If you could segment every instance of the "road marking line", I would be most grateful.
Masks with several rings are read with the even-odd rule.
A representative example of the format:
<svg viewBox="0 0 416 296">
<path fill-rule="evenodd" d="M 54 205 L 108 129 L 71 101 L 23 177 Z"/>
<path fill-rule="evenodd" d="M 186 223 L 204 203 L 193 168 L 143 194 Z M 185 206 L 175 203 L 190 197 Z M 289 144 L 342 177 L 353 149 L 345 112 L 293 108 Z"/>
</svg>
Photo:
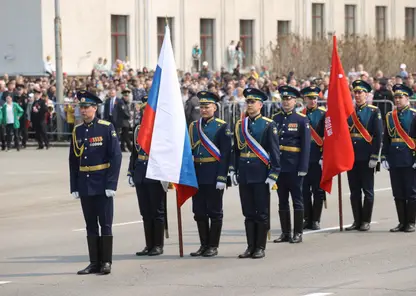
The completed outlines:
<svg viewBox="0 0 416 296">
<path fill-rule="evenodd" d="M 375 189 L 374 192 L 377 192 L 388 191 L 392 189 L 391 187 L 385 187 L 387 188 L 383 188 Z M 348 195 L 351 193 L 349 192 L 344 192 L 343 195 Z"/>
<path fill-rule="evenodd" d="M 112 225 L 113 227 L 120 226 L 135 224 L 143 223 L 143 221 L 141 220 L 137 220 L 139 221 L 134 221 L 121 223 L 117 223 Z M 81 228 L 83 229 L 77 229 L 71 230 L 74 232 L 86 231 L 85 230 L 85 228 Z"/>
<path fill-rule="evenodd" d="M 339 229 L 339 226 L 335 226 L 333 227 L 325 228 L 318 230 L 313 230 L 307 231 L 303 233 L 304 235 L 308 234 L 312 234 L 317 233 L 324 232 L 326 231 Z M 343 225 L 344 230 L 344 232 L 346 227 L 349 227 L 353 224 L 349 224 L 347 225 Z M 378 224 L 378 222 L 374 221 L 375 222 L 371 222 L 371 224 Z"/>
<path fill-rule="evenodd" d="M 305 296 L 325 296 L 332 295 L 335 293 L 313 293 L 304 295 Z"/>
<path fill-rule="evenodd" d="M 10 281 L 0 281 L 0 285 L 2 285 L 7 284 L 12 282 Z"/>
</svg>

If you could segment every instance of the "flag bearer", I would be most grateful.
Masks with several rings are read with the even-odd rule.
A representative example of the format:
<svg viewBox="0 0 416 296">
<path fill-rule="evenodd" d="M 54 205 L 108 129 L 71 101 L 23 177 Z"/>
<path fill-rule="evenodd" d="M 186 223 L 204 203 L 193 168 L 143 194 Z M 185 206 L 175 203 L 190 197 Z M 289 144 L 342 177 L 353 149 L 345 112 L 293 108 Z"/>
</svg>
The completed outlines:
<svg viewBox="0 0 416 296">
<path fill-rule="evenodd" d="M 370 227 L 374 201 L 374 175 L 378 160 L 382 139 L 382 120 L 380 110 L 376 107 L 367 103 L 367 95 L 371 90 L 371 86 L 364 81 L 360 80 L 353 81 L 353 91 L 356 105 L 354 111 L 348 120 L 350 131 L 350 135 L 353 143 L 355 159 L 353 167 L 347 174 L 351 194 L 350 198 L 354 221 L 352 225 L 346 228 L 347 231 L 355 230 L 368 231 Z M 364 195 L 364 203 L 362 197 L 362 192 Z"/>
<path fill-rule="evenodd" d="M 390 229 L 391 232 L 415 232 L 416 203 L 416 165 L 415 144 L 414 140 L 416 136 L 416 122 L 415 120 L 416 110 L 409 107 L 409 99 L 413 94 L 412 90 L 408 87 L 402 84 L 397 84 L 393 86 L 396 109 L 387 113 L 382 152 L 382 166 L 390 172 L 391 184 L 397 212 L 399 223 L 395 228 Z"/>
<path fill-rule="evenodd" d="M 109 274 L 111 272 L 113 241 L 112 229 L 113 217 L 113 199 L 116 193 L 122 157 L 119 142 L 114 127 L 110 122 L 98 119 L 96 115 L 97 107 L 102 101 L 94 95 L 86 91 L 78 91 L 77 96 L 80 101 L 80 108 L 83 122 L 75 127 L 72 133 L 69 158 L 70 178 L 70 189 L 73 197 L 80 199 L 86 225 L 88 249 L 89 251 L 90 265 L 77 273 L 81 275 L 95 273 Z"/>
<path fill-rule="evenodd" d="M 265 254 L 266 243 L 268 230 L 270 229 L 270 189 L 275 185 L 279 175 L 280 169 L 280 165 L 279 142 L 277 129 L 275 124 L 272 120 L 261 115 L 261 111 L 263 104 L 268 98 L 262 91 L 252 88 L 246 88 L 243 93 L 246 99 L 247 109 L 246 113 L 242 119 L 238 121 L 235 128 L 234 147 L 234 151 L 235 155 L 234 164 L 230 169 L 230 173 L 231 179 L 234 185 L 239 184 L 239 191 L 243 214 L 245 217 L 245 227 L 248 247 L 245 252 L 239 255 L 239 258 L 263 258 Z"/>
<path fill-rule="evenodd" d="M 201 245 L 197 251 L 190 254 L 192 256 L 198 256 L 211 257 L 217 255 L 223 221 L 223 194 L 226 187 L 228 170 L 230 161 L 231 147 L 231 133 L 226 122 L 215 117 L 214 114 L 217 110 L 217 104 L 219 97 L 214 93 L 206 91 L 202 91 L 197 94 L 200 105 L 200 119 L 191 123 L 189 127 L 189 132 L 199 190 L 192 199 L 194 218 L 197 224 L 198 231 Z"/>
</svg>

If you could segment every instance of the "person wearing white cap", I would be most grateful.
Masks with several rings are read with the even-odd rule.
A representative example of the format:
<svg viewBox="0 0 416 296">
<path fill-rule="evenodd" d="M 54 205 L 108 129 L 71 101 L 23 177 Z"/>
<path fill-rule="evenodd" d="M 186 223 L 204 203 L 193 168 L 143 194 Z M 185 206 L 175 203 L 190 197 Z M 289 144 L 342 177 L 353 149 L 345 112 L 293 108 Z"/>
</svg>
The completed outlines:
<svg viewBox="0 0 416 296">
<path fill-rule="evenodd" d="M 403 79 L 408 77 L 408 72 L 406 70 L 407 67 L 406 64 L 402 63 L 400 66 L 400 74 L 399 74 Z"/>
</svg>

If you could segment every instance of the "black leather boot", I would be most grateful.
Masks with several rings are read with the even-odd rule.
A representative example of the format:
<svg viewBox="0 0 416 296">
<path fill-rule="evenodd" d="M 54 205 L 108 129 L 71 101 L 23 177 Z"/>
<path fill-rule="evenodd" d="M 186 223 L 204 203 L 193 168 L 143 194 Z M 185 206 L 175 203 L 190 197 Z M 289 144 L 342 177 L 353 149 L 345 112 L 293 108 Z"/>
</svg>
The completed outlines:
<svg viewBox="0 0 416 296">
<path fill-rule="evenodd" d="M 293 236 L 290 242 L 291 243 L 298 243 L 302 242 L 303 226 L 303 210 L 295 210 L 294 213 L 294 231 Z"/>
<path fill-rule="evenodd" d="M 360 231 L 366 231 L 370 230 L 371 219 L 372 217 L 373 207 L 374 201 L 372 200 L 365 199 L 364 202 L 362 213 L 362 222 L 360 227 Z"/>
<path fill-rule="evenodd" d="M 289 242 L 291 239 L 291 228 L 290 211 L 279 211 L 279 215 L 282 233 L 279 238 L 275 239 L 274 242 L 275 243 Z"/>
<path fill-rule="evenodd" d="M 416 210 L 416 201 L 407 201 L 406 208 L 406 210 L 407 224 L 405 229 L 404 232 L 415 232 L 415 228 Z"/>
<path fill-rule="evenodd" d="M 312 222 L 311 229 L 314 230 L 319 230 L 320 228 L 320 222 L 323 206 L 323 200 L 320 196 L 315 198 L 314 197 L 313 209 Z"/>
<path fill-rule="evenodd" d="M 362 220 L 361 221 L 362 213 L 362 204 L 361 199 L 351 199 L 351 204 L 354 221 L 352 225 L 349 227 L 345 228 L 346 231 L 358 230 L 360 229 Z"/>
<path fill-rule="evenodd" d="M 82 275 L 99 273 L 101 268 L 100 263 L 100 246 L 99 244 L 100 240 L 99 236 L 87 236 L 87 240 L 88 248 L 90 263 L 86 268 L 77 272 L 78 275 Z"/>
<path fill-rule="evenodd" d="M 313 206 L 312 201 L 310 196 L 310 199 L 304 199 L 304 218 L 303 229 L 312 229 L 313 213 Z"/>
<path fill-rule="evenodd" d="M 164 222 L 158 221 L 154 221 L 153 223 L 154 227 L 153 236 L 154 244 L 153 248 L 149 251 L 148 255 L 151 256 L 157 256 L 163 254 L 164 240 Z"/>
<path fill-rule="evenodd" d="M 153 246 L 153 221 L 144 221 L 143 224 L 144 228 L 145 240 L 146 244 L 145 248 L 141 251 L 140 252 L 136 252 L 136 256 L 144 256 L 148 255 L 150 250 L 152 250 Z"/>
<path fill-rule="evenodd" d="M 396 209 L 398 217 L 399 223 L 395 228 L 390 229 L 390 232 L 401 232 L 405 230 L 406 226 L 406 200 L 404 200 L 396 199 L 395 201 Z"/>
<path fill-rule="evenodd" d="M 208 220 L 204 220 L 202 221 L 197 221 L 197 225 L 200 241 L 201 245 L 199 249 L 195 252 L 190 253 L 190 255 L 194 257 L 198 256 L 202 256 L 203 253 L 207 250 L 209 241 L 208 242 L 209 236 L 209 222 Z"/>
<path fill-rule="evenodd" d="M 212 257 L 218 255 L 218 248 L 221 234 L 222 226 L 222 221 L 211 221 L 211 224 L 209 236 L 209 246 L 207 250 L 202 254 L 202 256 L 207 257 Z"/>
<path fill-rule="evenodd" d="M 113 236 L 101 236 L 101 274 L 105 275 L 111 273 L 112 258 L 113 248 Z"/>
<path fill-rule="evenodd" d="M 252 255 L 252 259 L 257 259 L 265 257 L 265 252 L 267 237 L 268 232 L 269 228 L 269 221 L 264 221 L 266 222 L 256 223 L 257 227 L 256 240 L 256 248 Z"/>
<path fill-rule="evenodd" d="M 241 254 L 237 257 L 242 258 L 251 258 L 252 255 L 255 250 L 256 230 L 256 225 L 254 221 L 249 221 L 245 220 L 245 226 L 247 242 L 247 248 L 244 253 Z"/>
</svg>

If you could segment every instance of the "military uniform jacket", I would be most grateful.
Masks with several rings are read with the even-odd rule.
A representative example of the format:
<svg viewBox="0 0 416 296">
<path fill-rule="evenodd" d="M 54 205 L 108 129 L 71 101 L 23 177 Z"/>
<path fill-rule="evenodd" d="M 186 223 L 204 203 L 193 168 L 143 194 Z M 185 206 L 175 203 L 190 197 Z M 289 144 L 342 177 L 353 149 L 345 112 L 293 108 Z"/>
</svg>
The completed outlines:
<svg viewBox="0 0 416 296">
<path fill-rule="evenodd" d="M 416 159 L 415 154 L 415 150 L 410 149 L 398 133 L 393 120 L 392 111 L 389 111 L 386 116 L 386 124 L 383 141 L 382 156 L 381 160 L 387 160 L 389 164 L 390 168 L 411 167 Z M 415 127 L 414 117 L 416 114 L 416 110 L 408 107 L 406 107 L 397 113 L 400 124 L 406 133 L 414 140 L 415 136 Z"/>
<path fill-rule="evenodd" d="M 234 151 L 233 164 L 230 168 L 231 171 L 235 171 L 238 176 L 238 181 L 240 184 L 263 183 L 269 178 L 277 181 L 280 170 L 279 138 L 278 138 L 276 125 L 271 119 L 264 117 L 260 114 L 253 119 L 249 118 L 247 127 L 248 131 L 251 135 L 264 149 L 268 153 L 270 161 L 267 166 L 249 147 L 243 135 L 242 130 L 241 119 L 236 123 L 234 141 Z"/>
<path fill-rule="evenodd" d="M 306 109 L 306 114 L 309 121 L 310 125 L 323 140 L 324 135 L 324 131 L 325 117 L 326 111 L 324 107 L 318 107 L 311 109 Z M 322 156 L 323 146 L 318 145 L 315 140 L 311 136 L 311 143 L 310 154 L 309 163 L 318 163 Z"/>
<path fill-rule="evenodd" d="M 311 146 L 311 137 L 308 118 L 302 113 L 292 111 L 287 113 L 281 110 L 272 117 L 277 126 L 280 144 L 281 172 L 308 172 Z"/>
<path fill-rule="evenodd" d="M 219 161 L 214 158 L 201 142 L 197 126 L 197 121 L 192 122 L 189 127 L 189 132 L 195 168 L 198 184 L 215 184 L 219 182 L 227 183 L 227 176 L 230 163 L 231 149 L 232 146 L 231 141 L 231 133 L 229 129 L 228 124 L 224 121 L 214 117 L 212 117 L 206 121 L 203 119 L 201 120 L 203 132 L 215 146 L 219 149 L 221 156 Z"/>
<path fill-rule="evenodd" d="M 135 184 L 152 183 L 156 183 L 161 181 L 146 178 L 146 174 L 147 170 L 149 157 L 137 142 L 137 136 L 140 129 L 140 125 L 137 125 L 134 132 L 135 149 L 132 150 L 130 157 L 129 167 L 128 172 L 128 176 L 132 176 Z"/>
<path fill-rule="evenodd" d="M 378 156 L 380 151 L 382 139 L 382 120 L 380 110 L 375 106 L 366 103 L 361 106 L 356 106 L 356 113 L 359 120 L 368 132 L 372 137 L 372 142 L 368 143 L 363 137 L 357 128 L 354 124 L 351 115 L 348 119 L 348 123 L 350 131 L 350 135 L 353 143 L 355 157 L 355 161 L 361 161 L 378 160 Z"/>
<path fill-rule="evenodd" d="M 122 158 L 119 142 L 113 125 L 109 122 L 95 118 L 92 122 L 88 124 L 83 123 L 75 127 L 72 134 L 69 159 L 70 175 L 70 188 L 71 192 L 78 192 L 81 197 L 100 195 L 105 195 L 105 189 L 117 191 L 117 186 Z"/>
</svg>

